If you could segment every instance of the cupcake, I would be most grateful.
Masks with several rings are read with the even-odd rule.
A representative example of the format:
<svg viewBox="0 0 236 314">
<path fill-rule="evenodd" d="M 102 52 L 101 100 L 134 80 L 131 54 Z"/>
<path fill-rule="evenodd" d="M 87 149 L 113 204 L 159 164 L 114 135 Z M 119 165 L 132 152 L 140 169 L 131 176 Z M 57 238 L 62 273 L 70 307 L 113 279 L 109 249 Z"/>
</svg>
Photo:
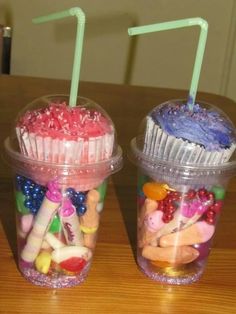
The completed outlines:
<svg viewBox="0 0 236 314">
<path fill-rule="evenodd" d="M 92 100 L 78 96 L 77 105 L 73 107 L 68 106 L 69 97 L 64 95 L 52 95 L 50 96 L 44 96 L 35 100 L 21 111 L 18 116 L 14 125 L 11 136 L 5 140 L 5 144 L 7 155 L 7 160 L 13 164 L 19 174 L 30 178 L 38 184 L 45 186 L 52 178 L 56 178 L 60 187 L 65 188 L 69 186 L 77 191 L 87 191 L 97 187 L 109 176 L 119 170 L 122 166 L 122 152 L 116 141 L 116 134 L 114 124 L 106 112 Z"/>
<path fill-rule="evenodd" d="M 206 104 L 195 104 L 192 111 L 189 109 L 187 104 L 182 101 L 176 100 L 166 102 L 161 105 L 156 107 L 150 112 L 146 118 L 146 126 L 143 149 L 143 153 L 147 155 L 170 161 L 174 160 L 181 163 L 189 163 L 207 165 L 215 165 L 227 162 L 230 158 L 234 151 L 236 146 L 236 138 L 235 129 L 232 123 L 222 112 L 215 108 Z"/>
<path fill-rule="evenodd" d="M 95 108 L 88 108 L 84 106 L 69 107 L 65 101 L 57 102 L 53 99 L 45 107 L 31 110 L 27 110 L 19 118 L 16 125 L 16 131 L 21 153 L 33 159 L 60 164 L 69 164 L 80 165 L 98 162 L 109 159 L 113 153 L 114 135 L 114 128 L 111 121 L 102 111 Z"/>
</svg>

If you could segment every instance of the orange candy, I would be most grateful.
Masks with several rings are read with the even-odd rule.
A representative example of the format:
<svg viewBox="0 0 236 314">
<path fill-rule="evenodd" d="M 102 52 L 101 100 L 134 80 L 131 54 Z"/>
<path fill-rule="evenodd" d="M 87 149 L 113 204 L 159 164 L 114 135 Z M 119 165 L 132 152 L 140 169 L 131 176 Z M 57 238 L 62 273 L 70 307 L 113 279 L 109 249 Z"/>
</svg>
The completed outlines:
<svg viewBox="0 0 236 314">
<path fill-rule="evenodd" d="M 155 182 L 148 182 L 143 185 L 143 191 L 146 197 L 150 199 L 158 201 L 162 200 L 166 197 L 168 192 L 167 192 L 166 188 L 162 184 Z"/>
</svg>

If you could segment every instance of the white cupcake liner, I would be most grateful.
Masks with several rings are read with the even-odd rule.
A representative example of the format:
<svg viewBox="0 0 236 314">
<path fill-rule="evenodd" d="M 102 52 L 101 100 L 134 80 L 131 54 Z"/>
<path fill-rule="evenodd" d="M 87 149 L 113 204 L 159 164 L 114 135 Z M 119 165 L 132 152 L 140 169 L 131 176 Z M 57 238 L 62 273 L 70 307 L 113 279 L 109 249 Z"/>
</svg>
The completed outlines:
<svg viewBox="0 0 236 314">
<path fill-rule="evenodd" d="M 211 152 L 205 150 L 205 148 L 197 144 L 187 142 L 182 139 L 178 139 L 173 136 L 166 133 L 156 124 L 150 116 L 147 117 L 146 132 L 144 142 L 143 152 L 148 155 L 169 161 L 173 160 L 182 163 L 189 163 L 207 165 L 215 165 L 227 162 L 230 158 L 236 148 L 236 144 L 233 143 L 230 148 L 219 151 Z"/>
<path fill-rule="evenodd" d="M 50 162 L 62 164 L 76 164 L 80 165 L 89 164 L 97 162 L 108 159 L 111 157 L 113 151 L 114 139 L 114 133 L 106 134 L 102 136 L 95 137 L 89 138 L 87 141 L 79 137 L 77 141 L 67 140 L 63 140 L 53 139 L 49 137 L 44 137 L 37 135 L 33 133 L 28 133 L 24 130 L 17 127 L 16 132 L 21 152 L 25 155 L 33 159 Z"/>
</svg>

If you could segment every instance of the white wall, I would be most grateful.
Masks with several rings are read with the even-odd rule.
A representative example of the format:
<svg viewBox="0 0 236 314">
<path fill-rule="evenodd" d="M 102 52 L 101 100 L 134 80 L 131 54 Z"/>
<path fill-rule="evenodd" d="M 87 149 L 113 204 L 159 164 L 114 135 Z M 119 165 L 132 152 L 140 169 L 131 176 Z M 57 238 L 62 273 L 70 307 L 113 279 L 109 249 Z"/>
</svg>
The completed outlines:
<svg viewBox="0 0 236 314">
<path fill-rule="evenodd" d="M 199 90 L 225 95 L 236 100 L 235 80 L 236 76 L 236 0 L 118 0 L 79 0 L 0 0 L 0 23 L 4 23 L 6 19 L 11 20 L 13 28 L 12 63 L 12 74 L 70 79 L 73 57 L 76 22 L 75 18 L 70 18 L 41 25 L 34 25 L 30 22 L 33 17 L 67 9 L 78 5 L 85 11 L 87 19 L 81 73 L 81 80 L 117 83 L 126 83 L 136 85 L 158 86 L 185 89 L 189 87 L 195 55 L 199 32 L 198 27 L 145 35 L 130 39 L 127 34 L 127 28 L 131 26 L 148 24 L 189 17 L 201 16 L 209 21 L 209 33 L 200 82 Z"/>
</svg>

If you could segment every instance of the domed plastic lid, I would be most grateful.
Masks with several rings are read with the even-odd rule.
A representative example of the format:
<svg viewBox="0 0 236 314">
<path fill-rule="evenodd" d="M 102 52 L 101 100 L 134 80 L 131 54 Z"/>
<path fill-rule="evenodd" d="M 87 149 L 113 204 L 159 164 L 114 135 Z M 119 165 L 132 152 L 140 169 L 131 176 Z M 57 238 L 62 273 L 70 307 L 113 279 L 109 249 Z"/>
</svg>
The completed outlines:
<svg viewBox="0 0 236 314">
<path fill-rule="evenodd" d="M 36 172 L 37 182 L 47 181 L 47 176 L 78 175 L 87 177 L 92 175 L 104 178 L 119 170 L 122 166 L 122 152 L 116 141 L 116 134 L 114 124 L 106 112 L 97 104 L 93 101 L 79 96 L 76 107 L 68 107 L 69 96 L 61 95 L 51 95 L 42 97 L 37 99 L 24 108 L 17 117 L 10 137 L 6 139 L 5 144 L 7 155 L 11 162 L 12 166 L 16 168 L 22 175 L 34 175 L 31 173 Z"/>
<path fill-rule="evenodd" d="M 227 169 L 235 170 L 236 129 L 231 121 L 222 111 L 211 105 L 203 102 L 196 103 L 191 112 L 187 106 L 186 101 L 182 100 L 172 100 L 155 107 L 144 119 L 141 124 L 138 135 L 131 143 L 131 151 L 130 156 L 133 162 L 150 172 L 160 171 L 164 164 L 169 169 L 178 168 L 178 172 L 182 172 L 186 173 L 186 169 L 194 169 L 197 171 L 201 168 L 203 172 L 214 168 L 218 170 Z"/>
</svg>

